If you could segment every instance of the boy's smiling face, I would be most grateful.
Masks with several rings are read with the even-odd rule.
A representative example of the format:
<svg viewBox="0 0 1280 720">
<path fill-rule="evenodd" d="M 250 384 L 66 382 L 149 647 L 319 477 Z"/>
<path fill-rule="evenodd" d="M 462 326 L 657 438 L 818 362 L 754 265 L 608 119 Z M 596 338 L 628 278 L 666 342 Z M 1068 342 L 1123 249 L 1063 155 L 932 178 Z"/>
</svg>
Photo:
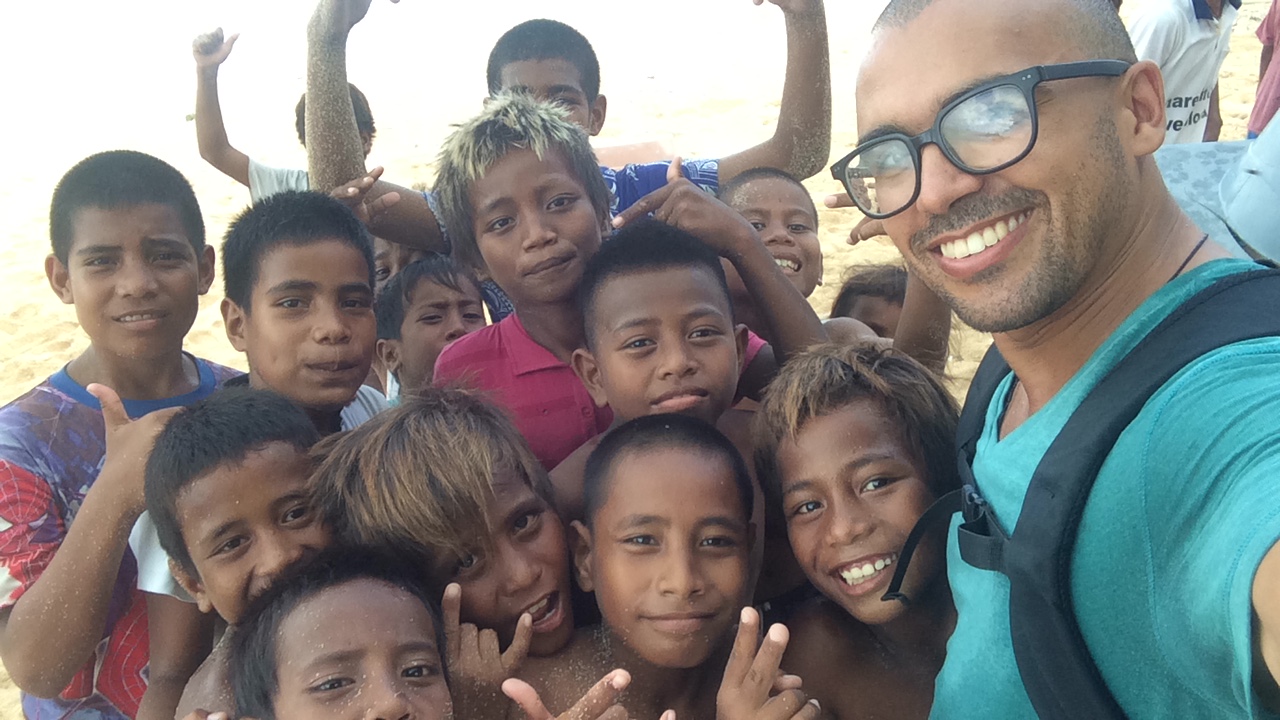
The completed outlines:
<svg viewBox="0 0 1280 720">
<path fill-rule="evenodd" d="M 907 611 L 903 604 L 881 600 L 908 534 L 935 498 L 927 483 L 924 467 L 907 448 L 895 426 L 873 400 L 859 400 L 835 412 L 808 420 L 794 438 L 781 442 L 777 456 L 788 535 L 797 560 L 813 584 L 856 619 L 870 625 L 888 623 Z M 934 582 L 945 582 L 942 548 L 933 538 L 917 546 L 903 590 L 910 597 L 919 599 Z"/>
<path fill-rule="evenodd" d="M 704 269 L 681 266 L 609 277 L 597 290 L 591 315 L 590 349 L 576 351 L 572 363 L 597 404 L 610 406 L 619 422 L 658 413 L 678 413 L 696 417 L 714 425 L 733 400 L 745 350 L 746 328 L 733 325 L 729 300 L 716 279 Z"/>
<path fill-rule="evenodd" d="M 579 582 L 586 591 L 594 591 L 605 622 L 611 633 L 645 661 L 664 668 L 692 668 L 702 664 L 725 644 L 749 593 L 749 554 L 753 534 L 731 466 L 723 459 L 701 451 L 669 446 L 623 452 L 616 460 L 607 482 L 606 497 L 591 519 L 591 529 L 575 521 L 577 536 L 576 560 Z"/>
<path fill-rule="evenodd" d="M 73 234 L 66 266 L 51 255 L 45 263 L 50 283 L 63 302 L 75 305 L 77 319 L 98 352 L 132 360 L 147 360 L 180 350 L 198 310 L 198 296 L 207 292 L 214 277 L 214 250 L 207 246 L 198 254 L 188 238 L 178 210 L 164 204 L 146 204 L 116 209 L 86 207 L 75 212 Z"/>
<path fill-rule="evenodd" d="M 276 640 L 277 695 L 273 698 L 276 720 L 407 718 L 418 720 L 442 720 L 453 716 L 434 620 L 421 599 L 398 587 L 374 579 L 360 579 L 326 589 L 298 604 L 282 622 Z"/>
<path fill-rule="evenodd" d="M 379 341 L 396 343 L 395 370 L 404 392 L 412 393 L 429 385 L 432 379 L 435 362 L 444 347 L 461 336 L 484 327 L 486 323 L 480 291 L 469 280 L 460 277 L 459 285 L 468 292 L 460 292 L 427 279 L 420 280 L 410 293 L 410 300 L 401 325 L 401 338 L 397 341 Z"/>
<path fill-rule="evenodd" d="M 226 299 L 222 309 L 229 338 L 236 349 L 246 353 L 254 386 L 272 389 L 307 409 L 338 410 L 350 403 L 369 373 L 377 340 L 368 265 L 363 255 L 347 241 L 335 239 L 276 246 L 261 257 L 249 308 L 242 308 Z"/>
<path fill-rule="evenodd" d="M 599 249 L 605 230 L 601 214 L 592 204 L 585 187 L 560 151 L 552 149 L 541 160 L 533 150 L 516 150 L 508 153 L 490 167 L 473 185 L 470 193 L 477 246 L 491 277 L 512 299 L 516 306 L 571 302 L 587 262 Z"/>
<path fill-rule="evenodd" d="M 206 613 L 213 609 L 232 626 L 239 622 L 247 603 L 263 591 L 284 569 L 330 545 L 330 535 L 313 511 L 306 484 L 312 467 L 306 453 L 288 443 L 272 442 L 235 463 L 224 464 L 191 482 L 176 499 L 175 512 L 181 533 L 196 570 L 194 576 L 174 563 L 175 576 Z"/>
<path fill-rule="evenodd" d="M 487 528 L 490 551 L 486 552 L 478 548 L 464 557 L 442 557 L 433 574 L 437 582 L 457 582 L 462 588 L 461 621 L 495 630 L 504 644 L 512 642 L 520 616 L 528 611 L 533 617 L 533 637 L 529 654 L 536 656 L 550 655 L 564 647 L 571 638 L 574 630 L 568 551 L 562 522 L 550 505 L 533 491 L 527 482 L 513 473 L 504 473 L 493 481 L 494 494 L 488 509 L 491 527 Z"/>
<path fill-rule="evenodd" d="M 524 60 L 510 63 L 503 67 L 500 74 L 503 91 L 526 91 L 540 101 L 555 104 L 567 112 L 566 119 L 584 129 L 591 136 L 598 135 L 605 121 L 607 102 L 602 94 L 593 99 L 588 98 L 582 86 L 581 73 L 569 60 L 556 59 Z"/>
<path fill-rule="evenodd" d="M 823 255 L 817 234 L 818 220 L 814 214 L 812 202 L 803 189 L 784 179 L 767 177 L 753 180 L 738 188 L 727 198 L 728 204 L 741 214 L 752 224 L 786 276 L 804 297 L 809 297 L 822 280 L 823 270 Z"/>
</svg>

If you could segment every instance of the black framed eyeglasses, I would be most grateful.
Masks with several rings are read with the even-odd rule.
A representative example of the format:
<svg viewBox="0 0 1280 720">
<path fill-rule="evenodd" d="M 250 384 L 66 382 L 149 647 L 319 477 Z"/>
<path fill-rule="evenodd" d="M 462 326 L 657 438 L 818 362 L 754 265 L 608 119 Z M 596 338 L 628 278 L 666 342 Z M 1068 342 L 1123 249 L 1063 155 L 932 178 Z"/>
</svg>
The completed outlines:
<svg viewBox="0 0 1280 720">
<path fill-rule="evenodd" d="M 929 130 L 913 137 L 900 133 L 885 134 L 862 143 L 851 153 L 833 165 L 831 170 L 863 213 L 871 218 L 882 219 L 900 213 L 917 201 L 921 188 L 921 151 L 926 144 L 935 144 L 950 162 L 964 172 L 975 175 L 991 174 L 1007 168 L 1023 159 L 1033 148 L 1038 136 L 1038 116 L 1035 100 L 1035 88 L 1042 82 L 1090 77 L 1120 77 L 1130 69 L 1131 63 L 1119 60 L 1091 60 L 1032 67 L 1020 72 L 991 80 L 961 95 L 943 106 Z"/>
</svg>

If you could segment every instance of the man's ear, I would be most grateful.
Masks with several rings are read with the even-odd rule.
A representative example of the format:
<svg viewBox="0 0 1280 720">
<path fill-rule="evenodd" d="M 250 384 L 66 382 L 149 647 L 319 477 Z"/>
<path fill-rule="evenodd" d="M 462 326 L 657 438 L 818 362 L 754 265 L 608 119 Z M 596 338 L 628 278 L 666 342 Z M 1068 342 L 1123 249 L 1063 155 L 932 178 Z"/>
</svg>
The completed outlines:
<svg viewBox="0 0 1280 720">
<path fill-rule="evenodd" d="M 1142 61 L 1131 67 L 1124 77 L 1121 90 L 1124 106 L 1122 114 L 1121 139 L 1128 147 L 1131 155 L 1141 157 L 1154 153 L 1164 141 L 1166 132 L 1166 113 L 1164 83 L 1159 69 L 1152 61 Z"/>
<path fill-rule="evenodd" d="M 594 584 L 591 569 L 591 561 L 592 547 L 590 530 L 580 521 L 573 521 L 570 525 L 571 536 L 570 541 L 572 550 L 575 573 L 578 584 L 584 592 L 594 592 Z"/>
<path fill-rule="evenodd" d="M 599 94 L 594 101 L 591 102 L 589 108 L 590 124 L 587 129 L 589 136 L 595 136 L 600 133 L 604 125 L 607 113 L 607 99 L 605 95 Z"/>
<path fill-rule="evenodd" d="M 378 359 L 380 360 L 388 375 L 398 376 L 401 365 L 401 341 L 393 339 L 379 339 L 376 343 L 376 351 Z"/>
<path fill-rule="evenodd" d="M 604 407 L 608 405 L 608 398 L 603 386 L 600 368 L 593 355 L 588 349 L 580 348 L 575 350 L 570 360 L 571 367 L 580 379 L 595 403 L 599 407 Z"/>
<path fill-rule="evenodd" d="M 184 568 L 181 564 L 170 558 L 169 563 L 170 572 L 181 588 L 194 599 L 201 613 L 210 613 L 215 611 L 206 593 L 202 583 L 196 575 Z"/>
<path fill-rule="evenodd" d="M 746 359 L 747 347 L 749 340 L 749 331 L 746 325 L 742 324 L 736 324 L 734 331 L 734 337 L 737 349 L 738 361 L 738 374 L 739 378 L 746 369 Z"/>
<path fill-rule="evenodd" d="M 216 252 L 212 246 L 206 245 L 200 255 L 198 262 L 198 271 L 199 275 L 198 294 L 202 296 L 208 292 L 214 282 L 216 265 Z"/>
<path fill-rule="evenodd" d="M 71 286 L 69 269 L 53 253 L 46 257 L 45 266 L 46 274 L 51 288 L 64 304 L 74 304 L 74 298 Z"/>
<path fill-rule="evenodd" d="M 224 298 L 221 304 L 221 311 L 228 340 L 238 352 L 246 352 L 245 327 L 247 320 L 247 314 L 243 308 L 228 298 Z"/>
</svg>

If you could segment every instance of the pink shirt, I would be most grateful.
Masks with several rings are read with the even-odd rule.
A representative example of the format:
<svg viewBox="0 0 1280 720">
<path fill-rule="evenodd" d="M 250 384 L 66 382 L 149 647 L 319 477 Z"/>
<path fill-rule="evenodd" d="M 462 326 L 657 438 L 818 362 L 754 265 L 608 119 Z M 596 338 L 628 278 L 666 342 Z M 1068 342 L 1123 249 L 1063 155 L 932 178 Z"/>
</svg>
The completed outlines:
<svg viewBox="0 0 1280 720">
<path fill-rule="evenodd" d="M 1248 131 L 1259 135 L 1280 108 L 1280 58 L 1273 58 L 1259 86 L 1254 108 L 1249 118 Z M 1259 26 L 1257 36 L 1264 46 L 1274 47 L 1280 34 L 1280 0 L 1273 0 L 1270 10 Z"/>
<path fill-rule="evenodd" d="M 491 393 L 494 401 L 508 411 L 533 452 L 546 469 L 552 469 L 588 440 L 608 429 L 614 417 L 610 409 L 597 407 L 584 386 L 568 364 L 561 361 L 531 338 L 516 315 L 512 314 L 500 322 L 459 338 L 441 352 L 435 366 L 434 379 L 437 384 L 464 381 L 471 387 Z M 752 333 L 748 342 L 745 364 L 749 364 L 767 343 Z"/>
</svg>

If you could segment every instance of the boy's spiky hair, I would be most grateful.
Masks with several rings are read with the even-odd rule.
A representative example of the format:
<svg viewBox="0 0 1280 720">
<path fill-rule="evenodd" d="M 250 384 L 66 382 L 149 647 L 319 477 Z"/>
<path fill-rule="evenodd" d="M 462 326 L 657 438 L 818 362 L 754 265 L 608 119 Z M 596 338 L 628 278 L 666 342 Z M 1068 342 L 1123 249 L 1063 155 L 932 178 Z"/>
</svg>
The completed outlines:
<svg viewBox="0 0 1280 720">
<path fill-rule="evenodd" d="M 599 216 L 603 227 L 607 227 L 611 206 L 611 197 L 585 131 L 565 119 L 563 111 L 552 104 L 539 102 L 525 93 L 504 93 L 490 100 L 480 114 L 459 126 L 445 142 L 439 156 L 437 179 L 434 187 L 444 224 L 453 240 L 455 254 L 461 262 L 476 270 L 484 270 L 484 262 L 478 250 L 470 195 L 473 185 L 496 163 L 513 150 L 532 150 L 541 159 L 553 151 L 561 154 L 584 187 L 589 200 Z"/>
<path fill-rule="evenodd" d="M 838 411 L 857 401 L 868 400 L 876 404 L 887 419 L 899 430 L 903 442 L 927 471 L 926 484 L 939 496 L 960 486 L 956 462 L 955 437 L 958 414 L 956 402 L 933 373 L 903 353 L 870 345 L 823 344 L 812 348 L 786 362 L 772 382 L 754 422 L 757 474 L 771 503 L 779 503 L 782 485 L 777 459 L 780 443 L 794 439 L 809 421 Z"/>
<path fill-rule="evenodd" d="M 432 562 L 442 550 L 464 555 L 487 542 L 487 512 L 494 479 L 512 473 L 523 479 L 535 493 L 554 508 L 554 497 L 547 474 L 509 418 L 501 410 L 470 391 L 448 388 L 429 388 L 351 431 L 321 442 L 313 452 L 319 464 L 312 478 L 312 493 L 319 514 L 341 542 L 387 548 Z"/>
</svg>

